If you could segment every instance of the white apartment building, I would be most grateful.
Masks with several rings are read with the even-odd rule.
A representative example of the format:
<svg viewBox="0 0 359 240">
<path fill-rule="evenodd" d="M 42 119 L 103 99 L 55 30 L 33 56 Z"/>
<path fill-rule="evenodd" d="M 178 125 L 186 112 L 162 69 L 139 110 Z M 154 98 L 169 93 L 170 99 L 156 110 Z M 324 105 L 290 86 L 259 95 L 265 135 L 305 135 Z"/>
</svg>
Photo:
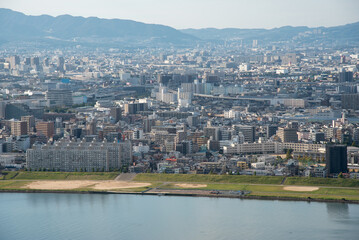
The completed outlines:
<svg viewBox="0 0 359 240">
<path fill-rule="evenodd" d="M 43 169 L 61 171 L 67 171 L 71 172 L 76 171 L 109 171 L 121 168 L 123 166 L 129 166 L 132 162 L 132 145 L 130 141 L 120 142 L 115 141 L 113 142 L 105 142 L 107 141 L 99 142 L 86 142 L 83 140 L 79 142 L 64 140 L 60 140 L 53 144 L 35 145 L 30 149 L 27 150 L 26 159 L 27 167 L 32 170 L 39 169 Z"/>
<path fill-rule="evenodd" d="M 295 152 L 304 152 L 308 151 L 313 152 L 319 152 L 321 148 L 326 146 L 323 144 L 317 144 L 295 143 L 291 143 L 271 142 L 266 142 L 262 143 L 249 143 L 237 144 L 233 144 L 229 146 L 224 146 L 223 149 L 224 154 L 264 154 L 277 153 L 275 154 L 283 153 L 285 149 L 291 149 Z"/>
</svg>

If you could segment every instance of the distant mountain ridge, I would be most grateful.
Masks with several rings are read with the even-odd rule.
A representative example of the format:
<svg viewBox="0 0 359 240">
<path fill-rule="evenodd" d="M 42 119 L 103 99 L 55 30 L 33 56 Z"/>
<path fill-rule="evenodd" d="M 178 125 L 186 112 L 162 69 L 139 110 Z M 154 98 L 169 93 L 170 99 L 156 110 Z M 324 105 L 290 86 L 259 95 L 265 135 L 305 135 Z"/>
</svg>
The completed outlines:
<svg viewBox="0 0 359 240">
<path fill-rule="evenodd" d="M 95 17 L 83 18 L 85 17 L 75 17 L 68 15 L 63 15 L 55 17 L 46 15 L 36 16 L 29 16 L 22 13 L 13 11 L 8 9 L 0 8 L 0 40 L 5 41 L 54 41 L 103 44 L 108 43 L 114 43 L 131 45 L 142 44 L 158 44 L 162 43 L 169 44 L 181 44 L 190 42 L 196 40 L 196 37 L 189 35 L 170 27 L 162 25 L 142 23 L 130 20 L 112 19 L 102 19 Z"/>
<path fill-rule="evenodd" d="M 262 42 L 294 41 L 301 43 L 309 43 L 317 41 L 323 41 L 323 43 L 339 43 L 342 41 L 358 44 L 359 42 L 359 22 L 348 24 L 342 26 L 309 28 L 310 27 L 302 26 L 298 27 L 286 26 L 278 28 L 268 29 L 244 29 L 230 28 L 218 29 L 214 28 L 192 29 L 186 29 L 180 30 L 184 33 L 192 35 L 202 40 L 211 41 L 225 41 L 242 40 L 247 41 L 256 39 Z"/>
<path fill-rule="evenodd" d="M 317 46 L 326 45 L 330 46 L 347 44 L 359 46 L 359 22 L 335 27 L 320 27 L 316 28 L 283 26 L 285 27 L 269 29 L 241 29 L 233 28 L 217 29 L 213 28 L 197 29 L 188 29 L 178 30 L 164 25 L 154 24 L 147 24 L 130 20 L 112 19 L 103 19 L 95 17 L 88 17 L 88 18 L 65 15 L 54 17 L 48 15 L 34 16 L 30 16 L 8 9 L 0 8 L 0 45 L 8 45 L 17 46 L 23 44 L 36 44 L 42 46 L 58 46 L 85 45 L 95 47 L 101 46 L 114 47 L 150 47 L 189 46 L 194 46 L 199 43 L 222 43 L 226 41 L 242 41 L 245 43 L 250 44 L 252 40 L 257 39 L 259 44 L 268 44 L 286 42 L 295 45 Z"/>
</svg>

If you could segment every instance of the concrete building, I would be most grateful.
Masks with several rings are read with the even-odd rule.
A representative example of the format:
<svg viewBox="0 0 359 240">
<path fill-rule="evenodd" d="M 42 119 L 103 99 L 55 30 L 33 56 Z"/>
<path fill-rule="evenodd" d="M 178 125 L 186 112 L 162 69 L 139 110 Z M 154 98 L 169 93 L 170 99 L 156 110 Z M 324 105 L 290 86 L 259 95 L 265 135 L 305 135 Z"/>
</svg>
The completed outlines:
<svg viewBox="0 0 359 240">
<path fill-rule="evenodd" d="M 326 148 L 326 168 L 328 172 L 328 174 L 335 174 L 344 173 L 348 171 L 347 164 L 347 146 L 345 145 L 327 145 Z"/>
<path fill-rule="evenodd" d="M 235 125 L 234 128 L 236 132 L 237 136 L 241 131 L 243 133 L 245 142 L 252 143 L 255 141 L 255 128 L 254 126 L 244 125 Z"/>
<path fill-rule="evenodd" d="M 33 116 L 22 116 L 21 119 L 21 121 L 25 121 L 27 124 L 27 129 L 28 133 L 32 131 L 31 130 L 35 127 L 35 117 Z"/>
<path fill-rule="evenodd" d="M 271 125 L 267 125 L 269 126 L 266 126 L 266 130 L 267 138 L 269 138 L 274 135 L 275 135 L 277 130 L 278 130 L 278 126 Z"/>
<path fill-rule="evenodd" d="M 342 108 L 344 109 L 348 109 L 359 110 L 359 94 L 344 94 L 341 96 Z"/>
<path fill-rule="evenodd" d="M 323 144 L 317 144 L 295 143 L 291 143 L 271 142 L 266 142 L 262 143 L 251 143 L 237 144 L 233 144 L 229 146 L 224 146 L 223 149 L 224 154 L 268 154 L 273 153 L 280 154 L 284 153 L 288 149 L 292 149 L 294 153 L 299 152 L 322 152 Z"/>
<path fill-rule="evenodd" d="M 339 82 L 353 82 L 353 72 L 344 70 L 342 70 L 339 74 Z"/>
<path fill-rule="evenodd" d="M 11 121 L 11 134 L 15 136 L 27 135 L 28 134 L 27 123 L 28 122 L 22 121 Z"/>
<path fill-rule="evenodd" d="M 133 102 L 131 103 L 125 103 L 124 106 L 124 113 L 127 114 L 135 114 L 140 111 L 147 111 L 148 109 L 148 103 L 143 103 Z"/>
<path fill-rule="evenodd" d="M 35 145 L 27 151 L 26 156 L 27 167 L 32 170 L 39 169 L 43 169 L 61 171 L 67 171 L 71 172 L 76 171 L 109 171 L 119 169 L 124 166 L 129 166 L 132 162 L 132 147 L 130 141 L 120 142 L 115 141 L 113 142 L 94 142 L 96 141 L 86 142 L 83 140 L 79 142 L 74 141 L 60 140 L 51 145 L 52 144 L 39 145 Z"/>
<path fill-rule="evenodd" d="M 36 135 L 43 135 L 47 137 L 48 139 L 52 137 L 53 137 L 55 131 L 54 130 L 54 122 L 48 121 L 50 122 L 38 122 L 36 125 L 36 129 L 38 134 Z"/>
<path fill-rule="evenodd" d="M 20 64 L 20 60 L 19 56 L 15 56 L 17 55 L 13 56 L 10 56 L 10 68 L 12 69 L 16 69 L 16 67 Z"/>
<path fill-rule="evenodd" d="M 110 110 L 110 114 L 111 118 L 115 121 L 113 122 L 119 122 L 117 121 L 121 120 L 122 115 L 122 111 L 120 107 L 112 107 Z"/>
<path fill-rule="evenodd" d="M 54 89 L 52 90 L 48 90 L 45 95 L 45 100 L 46 98 L 48 107 L 61 106 L 70 106 L 73 104 L 72 93 L 70 90 L 64 89 Z"/>
<path fill-rule="evenodd" d="M 0 119 L 4 119 L 5 117 L 6 102 L 4 101 L 0 101 Z"/>
<path fill-rule="evenodd" d="M 282 142 L 298 142 L 298 138 L 297 129 L 295 128 L 289 128 L 285 127 L 287 128 L 278 128 L 277 132 L 277 136 L 281 139 Z"/>
</svg>

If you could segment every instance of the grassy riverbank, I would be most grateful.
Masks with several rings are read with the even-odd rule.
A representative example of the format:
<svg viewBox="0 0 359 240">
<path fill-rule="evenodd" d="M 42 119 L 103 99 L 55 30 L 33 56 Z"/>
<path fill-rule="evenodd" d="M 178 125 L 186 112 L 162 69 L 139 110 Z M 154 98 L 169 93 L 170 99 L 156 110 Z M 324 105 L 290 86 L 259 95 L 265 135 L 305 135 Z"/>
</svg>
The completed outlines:
<svg viewBox="0 0 359 240">
<path fill-rule="evenodd" d="M 291 177 L 284 178 L 284 177 L 257 176 L 217 175 L 195 175 L 173 174 L 139 174 L 133 179 L 136 181 L 142 181 L 163 182 L 159 189 L 196 190 L 202 190 L 237 191 L 241 190 L 252 192 L 247 196 L 266 197 L 291 198 L 296 199 L 308 199 L 331 200 L 340 200 L 344 199 L 354 201 L 359 201 L 359 180 L 353 179 L 341 179 L 319 178 Z M 186 183 L 199 184 L 199 187 L 182 187 L 180 183 Z M 304 187 L 299 186 L 308 186 L 308 188 Z M 285 180 L 282 185 L 280 184 Z"/>
<path fill-rule="evenodd" d="M 205 184 L 205 187 L 200 187 L 192 188 L 180 187 L 180 184 L 172 183 L 168 183 L 161 186 L 162 189 L 170 189 L 195 190 L 207 190 L 230 191 L 250 191 L 249 196 L 273 196 L 280 197 L 303 198 L 330 199 L 342 200 L 342 199 L 359 201 L 359 188 L 342 188 L 334 187 L 336 188 L 326 187 L 318 187 L 314 190 L 307 191 L 305 190 L 300 190 L 296 191 L 286 190 L 288 186 L 274 185 L 261 185 L 239 184 Z"/>
<path fill-rule="evenodd" d="M 258 176 L 236 175 L 203 175 L 197 174 L 199 175 L 193 174 L 162 174 L 144 173 L 142 174 L 137 174 L 134 181 L 150 181 L 171 182 L 175 182 L 198 183 L 237 183 L 260 184 L 280 184 L 285 177 L 273 176 Z"/>
<path fill-rule="evenodd" d="M 358 187 L 359 189 L 359 180 L 357 179 L 353 179 L 333 178 L 324 178 L 304 177 L 288 177 L 284 183 L 286 185 L 292 185 L 313 186 L 323 186 L 344 187 Z"/>
<path fill-rule="evenodd" d="M 170 193 L 176 190 L 175 195 L 211 195 L 210 190 L 227 191 L 251 191 L 245 198 L 282 199 L 286 200 L 291 199 L 296 200 L 315 199 L 321 201 L 331 200 L 340 201 L 344 200 L 359 203 L 359 180 L 353 179 L 306 178 L 302 177 L 285 177 L 229 175 L 160 174 L 137 174 L 133 181 L 126 182 L 126 184 L 147 183 L 147 186 L 139 186 L 127 188 L 116 188 L 100 189 L 97 187 L 105 182 L 120 183 L 117 181 L 113 181 L 119 174 L 114 172 L 74 172 L 70 173 L 66 172 L 30 172 L 21 171 L 17 172 L 8 172 L 0 178 L 0 191 L 37 192 L 115 192 L 138 193 L 149 190 L 148 194 L 155 194 L 156 190 Z M 29 187 L 34 184 L 49 182 L 56 185 L 62 182 L 67 186 L 75 183 L 73 180 L 84 182 L 85 185 L 68 189 L 45 188 Z"/>
</svg>

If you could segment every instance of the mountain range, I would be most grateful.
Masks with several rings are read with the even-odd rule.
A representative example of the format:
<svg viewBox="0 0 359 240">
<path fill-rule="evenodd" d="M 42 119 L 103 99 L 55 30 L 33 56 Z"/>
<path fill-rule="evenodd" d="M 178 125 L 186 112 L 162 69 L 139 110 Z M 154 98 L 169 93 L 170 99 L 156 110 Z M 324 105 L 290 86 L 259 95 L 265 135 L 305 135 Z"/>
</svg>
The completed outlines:
<svg viewBox="0 0 359 240">
<path fill-rule="evenodd" d="M 178 30 L 168 26 L 156 24 L 147 24 L 130 20 L 114 19 L 103 19 L 95 17 L 88 17 L 88 18 L 65 15 L 54 17 L 47 15 L 35 16 L 31 16 L 8 9 L 0 8 L 0 45 L 10 46 L 15 46 L 21 44 L 35 44 L 41 46 L 69 46 L 74 45 L 120 47 L 148 47 L 191 46 L 201 43 L 222 43 L 226 41 L 240 41 L 249 43 L 256 38 L 260 44 L 270 44 L 278 42 L 289 42 L 294 44 L 321 45 L 325 44 L 336 45 L 359 45 L 359 22 L 335 27 L 320 27 L 316 28 L 302 27 L 294 27 L 288 26 L 270 29 L 239 29 L 235 28 L 217 29 L 213 28 L 199 29 L 188 29 Z"/>
</svg>

